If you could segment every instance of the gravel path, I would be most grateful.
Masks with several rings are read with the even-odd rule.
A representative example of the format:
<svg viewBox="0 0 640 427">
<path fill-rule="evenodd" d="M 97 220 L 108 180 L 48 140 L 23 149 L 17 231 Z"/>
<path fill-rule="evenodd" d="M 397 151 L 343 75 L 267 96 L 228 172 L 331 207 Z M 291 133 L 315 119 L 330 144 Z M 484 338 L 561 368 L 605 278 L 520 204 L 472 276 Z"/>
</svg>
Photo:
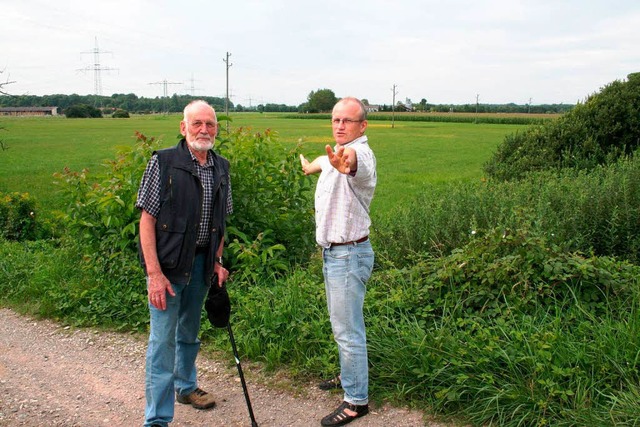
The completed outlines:
<svg viewBox="0 0 640 427">
<path fill-rule="evenodd" d="M 8 309 L 0 309 L 0 426 L 63 426 L 67 427 L 122 426 L 142 426 L 144 406 L 144 365 L 146 346 L 146 336 L 65 327 L 49 320 L 37 320 L 19 315 Z M 243 363 L 243 368 L 256 421 L 261 426 L 319 426 L 319 420 L 339 404 L 341 395 L 319 391 L 312 383 L 295 392 L 286 387 L 286 379 L 262 376 Z M 216 396 L 217 406 L 211 411 L 198 411 L 186 405 L 177 404 L 173 426 L 250 426 L 251 422 L 232 354 L 229 361 L 222 362 L 202 356 L 198 359 L 199 385 Z M 431 422 L 420 412 L 384 406 L 372 406 L 370 414 L 351 423 L 354 427 L 377 426 L 417 426 L 444 427 L 444 425 Z"/>
</svg>

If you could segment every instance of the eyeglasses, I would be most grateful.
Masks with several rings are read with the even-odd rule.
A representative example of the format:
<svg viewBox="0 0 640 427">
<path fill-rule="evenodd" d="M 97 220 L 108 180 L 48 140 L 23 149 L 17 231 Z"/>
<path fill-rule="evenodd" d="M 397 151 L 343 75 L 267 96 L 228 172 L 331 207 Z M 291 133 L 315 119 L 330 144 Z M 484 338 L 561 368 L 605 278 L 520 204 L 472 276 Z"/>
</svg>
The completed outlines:
<svg viewBox="0 0 640 427">
<path fill-rule="evenodd" d="M 332 120 L 332 124 L 334 125 L 338 125 L 342 124 L 349 125 L 349 124 L 362 122 L 364 120 L 345 119 L 333 118 Z"/>
<path fill-rule="evenodd" d="M 211 130 L 215 129 L 217 123 L 213 122 L 193 121 L 195 122 L 191 122 L 189 126 L 195 129 L 199 129 L 204 125 L 206 125 L 207 130 Z"/>
</svg>

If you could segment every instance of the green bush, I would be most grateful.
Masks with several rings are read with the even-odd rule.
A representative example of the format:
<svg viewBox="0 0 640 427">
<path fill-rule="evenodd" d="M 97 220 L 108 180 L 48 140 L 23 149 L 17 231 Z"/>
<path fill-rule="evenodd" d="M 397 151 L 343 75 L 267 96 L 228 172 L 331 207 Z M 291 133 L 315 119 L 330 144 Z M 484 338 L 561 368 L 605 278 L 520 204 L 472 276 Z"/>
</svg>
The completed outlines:
<svg viewBox="0 0 640 427">
<path fill-rule="evenodd" d="M 27 240 L 33 240 L 44 236 L 45 227 L 36 221 L 36 201 L 27 193 L 17 193 L 15 192 L 6 194 L 0 193 L 0 237 L 10 240 L 20 241 Z"/>
<path fill-rule="evenodd" d="M 78 104 L 69 107 L 63 111 L 67 118 L 102 118 L 102 114 L 100 110 L 92 106 L 87 105 L 83 104 Z"/>
<path fill-rule="evenodd" d="M 159 147 L 158 141 L 137 133 L 137 144 L 132 147 L 123 148 L 117 155 L 116 159 L 105 162 L 103 172 L 92 177 L 87 170 L 78 172 L 67 169 L 60 173 L 55 173 L 56 182 L 68 204 L 65 211 L 60 213 L 60 218 L 68 232 L 87 255 L 87 263 L 99 274 L 104 274 L 114 282 L 127 282 L 140 273 L 136 270 L 132 271 L 129 260 L 136 259 L 139 212 L 135 207 L 138 187 L 144 170 L 153 150 Z"/>
<path fill-rule="evenodd" d="M 230 259 L 229 267 L 240 275 L 252 278 L 286 271 L 293 262 L 307 259 L 314 248 L 312 216 L 309 210 L 308 194 L 309 180 L 295 165 L 294 161 L 282 160 L 283 156 L 295 158 L 296 153 L 283 153 L 269 131 L 262 135 L 241 130 L 219 141 L 219 149 L 230 161 L 234 212 L 229 219 L 226 256 Z M 137 192 L 145 167 L 153 151 L 159 147 L 158 141 L 138 133 L 136 146 L 123 148 L 114 160 L 105 163 L 104 171 L 93 177 L 85 170 L 79 172 L 67 170 L 55 175 L 64 197 L 69 203 L 60 217 L 68 233 L 86 255 L 86 267 L 92 269 L 98 277 L 108 277 L 110 282 L 128 285 L 131 280 L 140 280 L 141 274 L 133 261 L 137 260 L 138 227 L 140 212 L 135 207 Z"/>
<path fill-rule="evenodd" d="M 623 159 L 609 166 L 600 166 L 590 172 L 567 169 L 561 171 L 533 174 L 517 182 L 500 182 L 492 181 L 456 184 L 436 189 L 427 189 L 413 200 L 385 215 L 380 215 L 374 220 L 375 239 L 385 243 L 380 247 L 379 258 L 398 266 L 408 265 L 417 255 L 428 253 L 434 256 L 447 255 L 473 238 L 475 230 L 496 227 L 513 228 L 521 217 L 526 217 L 536 231 L 547 236 L 567 250 L 576 250 L 601 256 L 614 256 L 640 263 L 640 196 L 640 159 L 636 156 L 630 160 Z"/>
<path fill-rule="evenodd" d="M 494 155 L 485 165 L 484 170 L 491 177 L 503 180 L 518 179 L 528 173 L 541 170 L 574 167 L 582 169 L 590 169 L 598 165 L 615 162 L 619 158 L 632 153 L 640 146 L 640 73 L 628 74 L 627 81 L 614 81 L 558 119 L 538 126 L 534 126 L 522 132 L 506 136 Z"/>
<path fill-rule="evenodd" d="M 126 110 L 120 109 L 118 109 L 112 113 L 112 118 L 130 118 L 130 115 L 128 111 Z"/>
<path fill-rule="evenodd" d="M 252 133 L 250 129 L 240 128 L 221 141 L 219 150 L 230 162 L 231 183 L 233 195 L 234 213 L 230 216 L 227 243 L 234 267 L 238 272 L 251 277 L 284 271 L 288 265 L 307 261 L 315 249 L 313 206 L 310 196 L 311 178 L 304 175 L 299 166 L 298 157 L 298 147 L 287 149 L 277 141 L 277 135 L 269 129 L 262 133 Z"/>
</svg>

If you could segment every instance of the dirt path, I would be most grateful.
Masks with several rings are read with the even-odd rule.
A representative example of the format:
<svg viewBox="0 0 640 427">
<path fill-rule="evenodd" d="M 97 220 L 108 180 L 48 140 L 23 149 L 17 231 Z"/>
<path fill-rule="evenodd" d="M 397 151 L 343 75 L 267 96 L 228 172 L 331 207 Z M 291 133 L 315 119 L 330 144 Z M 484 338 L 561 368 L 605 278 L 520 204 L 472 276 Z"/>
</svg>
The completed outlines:
<svg viewBox="0 0 640 427">
<path fill-rule="evenodd" d="M 0 309 L 0 426 L 75 426 L 79 427 L 108 426 L 142 426 L 144 406 L 144 365 L 147 337 L 65 327 L 50 321 L 33 319 L 19 315 L 9 309 Z M 243 364 L 252 406 L 258 426 L 319 426 L 319 420 L 340 403 L 340 394 L 323 392 L 310 383 L 299 393 L 288 392 L 282 387 L 269 387 Z M 232 356 L 229 364 L 203 357 L 198 358 L 199 384 L 217 397 L 217 407 L 210 411 L 199 411 L 177 403 L 173 426 L 251 426 L 247 407 Z M 424 420 L 423 413 L 384 406 L 378 407 L 372 406 L 370 414 L 349 424 L 354 427 L 375 426 L 444 426 Z"/>
</svg>

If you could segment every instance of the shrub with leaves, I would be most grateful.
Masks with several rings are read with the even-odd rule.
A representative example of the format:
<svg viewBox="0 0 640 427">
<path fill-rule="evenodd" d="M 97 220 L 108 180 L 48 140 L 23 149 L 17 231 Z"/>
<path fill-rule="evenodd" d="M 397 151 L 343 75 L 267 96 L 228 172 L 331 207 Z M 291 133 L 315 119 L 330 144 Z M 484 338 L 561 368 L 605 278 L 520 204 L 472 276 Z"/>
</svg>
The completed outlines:
<svg viewBox="0 0 640 427">
<path fill-rule="evenodd" d="M 130 118 L 130 115 L 128 111 L 123 109 L 118 109 L 114 111 L 112 115 L 112 118 Z"/>
<path fill-rule="evenodd" d="M 34 199 L 27 193 L 15 193 L 0 193 L 0 236 L 8 240 L 22 241 L 25 240 L 32 240 L 43 237 L 46 234 L 44 226 L 36 221 L 36 204 Z"/>
<path fill-rule="evenodd" d="M 65 212 L 60 213 L 60 217 L 71 236 L 85 253 L 87 264 L 98 273 L 106 275 L 116 282 L 126 282 L 137 276 L 135 256 L 140 212 L 135 207 L 138 187 L 146 165 L 154 149 L 158 148 L 158 142 L 137 132 L 137 143 L 132 147 L 123 147 L 118 153 L 116 159 L 104 163 L 105 170 L 91 177 L 88 170 L 77 172 L 67 169 L 54 175 L 58 184 L 68 203 Z"/>
<path fill-rule="evenodd" d="M 64 113 L 67 118 L 102 118 L 102 112 L 98 109 L 92 106 L 84 104 L 78 104 L 71 106 L 64 110 Z"/>
<path fill-rule="evenodd" d="M 600 256 L 614 256 L 638 263 L 640 257 L 640 157 L 634 156 L 607 166 L 599 166 L 590 171 L 570 169 L 540 172 L 517 181 L 495 181 L 456 183 L 436 188 L 427 188 L 413 200 L 374 220 L 376 238 L 385 242 L 378 251 L 381 259 L 385 259 L 397 266 L 407 265 L 418 254 L 446 255 L 465 244 L 473 237 L 472 230 L 477 228 L 488 229 L 495 227 L 513 228 L 519 225 L 518 215 L 526 215 L 535 232 L 551 237 L 554 244 L 561 244 L 567 250 L 594 254 Z"/>
<path fill-rule="evenodd" d="M 484 170 L 491 177 L 503 180 L 522 178 L 527 173 L 541 170 L 571 167 L 590 169 L 597 165 L 615 162 L 620 157 L 633 153 L 640 145 L 640 73 L 628 74 L 627 81 L 614 81 L 557 120 L 529 128 L 522 132 L 506 136 L 504 141 L 493 156 L 485 165 Z"/>
<path fill-rule="evenodd" d="M 270 131 L 260 134 L 252 134 L 246 130 L 241 129 L 217 141 L 217 148 L 231 163 L 230 167 L 234 212 L 227 221 L 230 225 L 226 242 L 229 249 L 226 254 L 230 259 L 230 267 L 248 272 L 248 277 L 263 273 L 282 273 L 291 263 L 306 260 L 315 246 L 313 239 L 313 219 L 308 198 L 309 178 L 305 176 L 295 162 L 297 153 L 282 150 Z M 92 177 L 87 170 L 78 172 L 67 170 L 54 176 L 69 203 L 62 217 L 68 232 L 83 245 L 94 270 L 106 273 L 114 280 L 119 277 L 126 282 L 124 275 L 131 271 L 131 260 L 136 260 L 138 225 L 140 213 L 135 207 L 137 192 L 143 172 L 153 151 L 159 148 L 158 141 L 138 133 L 135 146 L 122 148 L 115 159 L 104 163 L 105 170 Z"/>
<path fill-rule="evenodd" d="M 241 128 L 234 131 L 221 142 L 219 149 L 222 155 L 230 161 L 230 168 L 234 210 L 228 221 L 229 225 L 227 243 L 230 249 L 233 263 L 238 269 L 245 262 L 246 271 L 257 267 L 257 263 L 249 260 L 257 256 L 262 259 L 260 268 L 265 271 L 280 272 L 283 266 L 307 261 L 315 248 L 312 202 L 309 200 L 311 179 L 302 173 L 298 160 L 298 148 L 286 149 L 278 142 L 275 133 L 268 129 L 262 133 L 252 133 L 251 129 Z M 261 255 L 252 255 L 258 246 Z"/>
</svg>

